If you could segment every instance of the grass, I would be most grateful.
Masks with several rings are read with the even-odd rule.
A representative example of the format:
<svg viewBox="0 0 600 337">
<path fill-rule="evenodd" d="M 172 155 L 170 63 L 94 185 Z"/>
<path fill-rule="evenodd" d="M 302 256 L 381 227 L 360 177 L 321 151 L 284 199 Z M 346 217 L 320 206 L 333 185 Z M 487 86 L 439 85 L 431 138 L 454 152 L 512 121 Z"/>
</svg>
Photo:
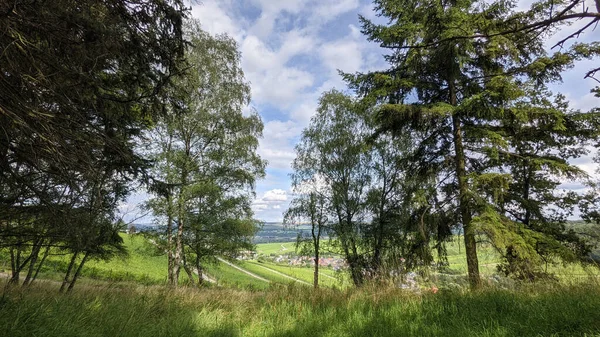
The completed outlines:
<svg viewBox="0 0 600 337">
<path fill-rule="evenodd" d="M 269 280 L 275 283 L 286 284 L 295 283 L 295 281 L 286 277 L 280 275 L 260 266 L 260 264 L 247 261 L 236 261 L 236 265 L 237 265 L 251 272 L 252 273 Z"/>
<path fill-rule="evenodd" d="M 269 287 L 269 283 L 257 279 L 249 276 L 225 264 L 219 262 L 218 264 L 212 265 L 208 265 L 205 267 L 207 272 L 210 276 L 215 278 L 219 286 L 239 288 L 250 289 L 265 289 Z"/>
<path fill-rule="evenodd" d="M 90 260 L 83 268 L 81 282 L 96 280 L 111 282 L 132 282 L 145 285 L 165 285 L 167 277 L 167 256 L 163 254 L 158 254 L 155 248 L 144 237 L 121 234 L 129 254 L 126 258 L 115 258 L 107 262 Z M 218 281 L 219 286 L 255 289 L 264 289 L 268 287 L 268 283 L 253 278 L 231 267 L 220 262 L 214 265 L 206 265 L 206 273 Z M 70 257 L 56 251 L 47 260 L 38 278 L 60 281 L 64 276 Z M 9 268 L 9 260 L 8 256 L 3 256 L 0 260 L 4 262 L 4 269 Z M 180 275 L 181 284 L 188 282 L 187 274 L 182 271 Z"/>
<path fill-rule="evenodd" d="M 293 336 L 462 336 L 600 336 L 600 321 L 597 316 L 600 305 L 600 286 L 593 284 L 564 287 L 529 286 L 511 291 L 492 289 L 466 293 L 447 291 L 417 295 L 389 288 L 336 291 L 324 289 L 317 291 L 304 287 L 293 286 L 265 291 L 246 291 L 226 289 L 191 289 L 169 290 L 157 287 L 140 287 L 120 289 L 97 287 L 83 287 L 68 295 L 60 295 L 41 284 L 25 291 L 19 288 L 9 290 L 0 297 L 0 330 L 3 335 L 15 337 L 28 336 L 125 336 Z"/>
<path fill-rule="evenodd" d="M 267 262 L 264 262 L 259 264 L 280 272 L 302 280 L 311 284 L 313 283 L 314 270 L 313 267 L 294 267 L 281 265 Z M 322 266 L 319 270 L 320 274 L 319 280 L 319 284 L 323 286 L 342 288 L 349 285 L 349 280 L 346 278 L 341 278 L 333 271 Z M 323 276 L 324 273 L 327 276 Z"/>
<path fill-rule="evenodd" d="M 269 255 L 273 254 L 277 255 L 282 254 L 295 254 L 295 249 L 294 242 L 288 242 L 284 243 L 264 243 L 256 245 L 256 250 L 258 254 Z"/>
</svg>

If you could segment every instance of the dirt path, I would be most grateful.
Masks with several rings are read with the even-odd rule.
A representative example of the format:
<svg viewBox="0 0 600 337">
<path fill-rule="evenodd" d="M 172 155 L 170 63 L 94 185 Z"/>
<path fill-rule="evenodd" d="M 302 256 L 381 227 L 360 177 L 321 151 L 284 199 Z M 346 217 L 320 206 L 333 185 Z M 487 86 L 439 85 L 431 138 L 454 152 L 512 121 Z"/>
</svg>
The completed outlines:
<svg viewBox="0 0 600 337">
<path fill-rule="evenodd" d="M 311 286 L 311 284 L 302 280 L 298 279 L 283 273 L 265 266 L 258 264 L 253 264 L 255 265 L 263 268 L 269 271 L 279 275 L 303 284 Z"/>
<path fill-rule="evenodd" d="M 217 260 L 230 266 L 252 277 L 265 282 L 270 283 L 271 283 L 271 281 L 261 277 L 246 270 L 219 257 L 217 257 Z"/>
</svg>

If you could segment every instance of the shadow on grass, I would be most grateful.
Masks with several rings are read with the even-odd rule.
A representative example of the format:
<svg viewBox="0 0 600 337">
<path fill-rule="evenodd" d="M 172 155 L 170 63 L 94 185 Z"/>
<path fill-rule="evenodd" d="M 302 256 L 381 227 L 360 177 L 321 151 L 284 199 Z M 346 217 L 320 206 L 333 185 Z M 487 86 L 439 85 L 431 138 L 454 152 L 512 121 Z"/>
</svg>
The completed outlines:
<svg viewBox="0 0 600 337">
<path fill-rule="evenodd" d="M 429 295 L 411 303 L 403 303 L 391 299 L 378 304 L 365 302 L 352 305 L 332 311 L 314 312 L 310 319 L 299 318 L 298 322 L 291 327 L 271 333 L 270 337 L 305 336 L 309 337 L 330 336 L 487 336 L 595 336 L 600 334 L 600 292 L 597 287 L 592 293 L 582 288 L 575 291 L 538 294 L 528 294 L 498 291 L 466 294 L 447 294 Z"/>
</svg>

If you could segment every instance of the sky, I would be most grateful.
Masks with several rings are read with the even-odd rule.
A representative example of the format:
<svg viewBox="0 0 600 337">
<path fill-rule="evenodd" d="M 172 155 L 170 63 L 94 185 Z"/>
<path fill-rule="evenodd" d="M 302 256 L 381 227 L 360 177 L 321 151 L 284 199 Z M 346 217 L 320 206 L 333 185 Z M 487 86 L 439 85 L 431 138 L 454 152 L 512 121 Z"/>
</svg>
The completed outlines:
<svg viewBox="0 0 600 337">
<path fill-rule="evenodd" d="M 242 54 L 242 66 L 246 79 L 251 83 L 252 97 L 251 105 L 261 116 L 265 126 L 258 152 L 267 161 L 266 178 L 257 182 L 255 199 L 252 206 L 257 219 L 265 221 L 281 221 L 292 196 L 289 175 L 292 171 L 290 165 L 295 156 L 294 147 L 316 110 L 318 98 L 323 92 L 334 88 L 343 91 L 349 91 L 338 72 L 362 72 L 388 68 L 382 57 L 383 50 L 375 43 L 370 42 L 360 33 L 359 14 L 378 22 L 382 20 L 374 15 L 371 0 L 205 0 L 192 6 L 192 16 L 199 20 L 204 30 L 212 34 L 227 34 L 235 39 Z M 573 108 L 587 110 L 594 106 L 600 106 L 600 100 L 589 92 L 596 82 L 583 79 L 585 72 L 591 68 L 593 61 L 579 62 L 576 67 L 563 75 L 563 83 L 551 86 L 554 91 L 563 93 L 570 101 Z M 594 171 L 594 165 L 589 155 L 574 162 L 590 172 Z M 559 31 L 548 43 L 549 47 L 581 24 L 577 23 L 563 31 Z M 130 199 L 123 209 L 131 209 L 135 203 L 144 198 L 142 193 Z M 579 41 L 590 41 L 598 30 L 579 37 Z M 581 189 L 580 185 L 566 182 L 564 187 L 571 189 Z M 521 6 L 526 7 L 528 3 L 522 2 Z"/>
</svg>

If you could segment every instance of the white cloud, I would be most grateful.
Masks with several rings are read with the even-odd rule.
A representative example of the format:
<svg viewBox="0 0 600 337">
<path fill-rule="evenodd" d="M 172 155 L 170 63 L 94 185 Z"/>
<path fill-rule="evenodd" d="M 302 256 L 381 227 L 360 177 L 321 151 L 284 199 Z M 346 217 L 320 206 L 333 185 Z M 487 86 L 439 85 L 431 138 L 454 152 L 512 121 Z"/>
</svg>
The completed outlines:
<svg viewBox="0 0 600 337">
<path fill-rule="evenodd" d="M 286 191 L 281 189 L 273 189 L 267 191 L 261 196 L 255 199 L 252 205 L 252 208 L 259 218 L 271 221 L 280 221 L 283 217 L 283 210 L 287 209 L 289 201 L 288 200 Z"/>
<path fill-rule="evenodd" d="M 284 43 L 278 51 L 273 51 L 261 40 L 256 36 L 250 35 L 241 43 L 242 61 L 242 67 L 245 72 L 247 79 L 251 82 L 253 99 L 260 104 L 270 104 L 282 108 L 288 107 L 296 100 L 299 93 L 303 93 L 313 85 L 314 81 L 313 75 L 306 71 L 285 65 L 291 58 L 297 55 L 309 52 L 312 44 L 310 39 L 296 32 L 287 34 L 295 37 L 292 41 Z"/>
<path fill-rule="evenodd" d="M 315 12 L 329 18 L 336 17 L 341 14 L 351 11 L 359 7 L 359 0 L 331 0 L 329 1 L 321 1 Z"/>
<path fill-rule="evenodd" d="M 267 38 L 273 31 L 273 29 L 278 18 L 280 18 L 282 12 L 293 13 L 298 13 L 303 9 L 305 1 L 301 0 L 287 0 L 283 1 L 279 0 L 253 0 L 253 2 L 261 11 L 260 17 L 256 21 L 250 29 L 251 33 L 263 38 Z"/>
<path fill-rule="evenodd" d="M 192 6 L 192 16 L 199 19 L 203 29 L 212 34 L 222 34 L 224 33 L 229 35 L 239 42 L 245 34 L 245 30 L 241 27 L 239 22 L 233 21 L 235 20 L 226 13 L 228 13 L 227 8 L 222 7 L 226 3 L 213 0 L 206 0 L 201 3 L 201 5 Z"/>
<path fill-rule="evenodd" d="M 324 44 L 320 51 L 320 54 L 322 58 L 322 62 L 327 66 L 332 73 L 332 75 L 337 75 L 337 69 L 341 70 L 345 72 L 355 72 L 361 69 L 362 63 L 362 48 L 358 42 L 350 39 L 345 38 L 337 41 Z"/>
<path fill-rule="evenodd" d="M 589 112 L 592 108 L 596 108 L 600 107 L 600 98 L 596 97 L 594 93 L 589 93 L 580 97 L 570 99 L 571 106 L 576 109 L 580 109 L 583 112 Z"/>
<path fill-rule="evenodd" d="M 270 190 L 265 193 L 262 199 L 263 201 L 270 202 L 275 202 L 286 201 L 287 199 L 287 194 L 285 190 L 277 189 L 273 189 L 275 190 Z"/>
</svg>

